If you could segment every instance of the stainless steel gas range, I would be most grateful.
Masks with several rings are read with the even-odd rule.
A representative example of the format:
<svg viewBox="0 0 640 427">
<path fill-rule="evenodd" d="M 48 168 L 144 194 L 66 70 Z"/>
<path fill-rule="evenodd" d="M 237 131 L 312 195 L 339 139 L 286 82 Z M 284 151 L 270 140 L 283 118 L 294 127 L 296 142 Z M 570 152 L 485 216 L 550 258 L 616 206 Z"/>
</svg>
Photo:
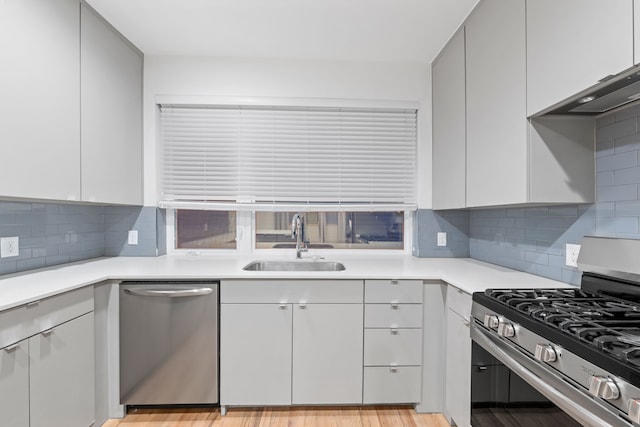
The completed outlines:
<svg viewBox="0 0 640 427">
<path fill-rule="evenodd" d="M 640 426 L 640 240 L 584 238 L 579 261 L 583 274 L 580 288 L 546 289 L 492 289 L 473 295 L 471 334 L 473 344 L 472 357 L 472 395 L 471 424 L 475 427 L 503 425 L 516 426 Z"/>
</svg>

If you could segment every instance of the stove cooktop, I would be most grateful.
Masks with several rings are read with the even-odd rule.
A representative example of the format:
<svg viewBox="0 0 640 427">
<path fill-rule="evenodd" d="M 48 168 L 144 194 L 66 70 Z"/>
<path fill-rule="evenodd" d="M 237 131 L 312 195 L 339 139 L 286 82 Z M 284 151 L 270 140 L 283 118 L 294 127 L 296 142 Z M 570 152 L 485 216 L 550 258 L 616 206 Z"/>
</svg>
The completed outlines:
<svg viewBox="0 0 640 427">
<path fill-rule="evenodd" d="M 640 305 L 578 289 L 544 289 L 540 290 L 489 290 L 484 293 L 487 297 L 530 317 L 544 325 L 576 338 L 585 345 L 594 346 L 599 350 L 634 366 L 640 367 Z"/>
<path fill-rule="evenodd" d="M 474 293 L 473 300 L 546 339 L 597 365 L 611 373 L 626 379 L 636 387 L 640 387 L 640 302 L 631 301 L 580 288 L 562 288 L 558 289 L 489 289 L 484 292 Z"/>
</svg>

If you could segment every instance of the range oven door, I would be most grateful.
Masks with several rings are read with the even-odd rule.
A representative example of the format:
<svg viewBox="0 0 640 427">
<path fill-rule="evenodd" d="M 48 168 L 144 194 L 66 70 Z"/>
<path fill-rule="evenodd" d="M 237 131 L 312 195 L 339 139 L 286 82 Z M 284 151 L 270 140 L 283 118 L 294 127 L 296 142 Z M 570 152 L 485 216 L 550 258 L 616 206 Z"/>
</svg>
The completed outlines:
<svg viewBox="0 0 640 427">
<path fill-rule="evenodd" d="M 561 426 L 565 427 L 578 426 L 633 426 L 630 422 L 620 417 L 618 413 L 600 403 L 578 387 L 571 384 L 552 369 L 544 366 L 521 351 L 513 344 L 492 334 L 472 321 L 470 326 L 472 342 L 471 391 L 471 426 L 476 427 L 491 427 L 500 425 L 519 426 Z"/>
</svg>

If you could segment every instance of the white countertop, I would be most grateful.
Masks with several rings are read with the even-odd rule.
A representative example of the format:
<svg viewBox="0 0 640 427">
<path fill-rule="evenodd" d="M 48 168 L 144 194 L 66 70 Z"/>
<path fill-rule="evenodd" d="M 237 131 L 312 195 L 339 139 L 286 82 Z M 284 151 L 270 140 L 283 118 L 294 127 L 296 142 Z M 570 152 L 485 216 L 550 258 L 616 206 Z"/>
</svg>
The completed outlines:
<svg viewBox="0 0 640 427">
<path fill-rule="evenodd" d="M 272 278 L 329 279 L 434 279 L 442 280 L 466 292 L 471 293 L 489 288 L 554 288 L 572 286 L 564 283 L 467 258 L 420 258 L 404 255 L 339 256 L 334 259 L 343 263 L 347 270 L 336 272 L 253 272 L 241 270 L 244 265 L 257 259 L 293 260 L 289 257 L 226 257 L 201 255 L 194 256 L 126 257 L 104 258 L 5 276 L 0 280 L 0 311 L 53 295 L 109 279 L 122 280 L 187 279 L 249 279 Z"/>
</svg>

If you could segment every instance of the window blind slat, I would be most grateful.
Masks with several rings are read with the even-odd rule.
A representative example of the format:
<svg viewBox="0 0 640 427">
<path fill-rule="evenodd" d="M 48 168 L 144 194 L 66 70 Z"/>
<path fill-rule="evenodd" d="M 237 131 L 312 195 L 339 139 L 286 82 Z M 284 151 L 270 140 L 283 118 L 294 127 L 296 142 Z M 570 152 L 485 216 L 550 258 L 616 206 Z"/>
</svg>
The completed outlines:
<svg viewBox="0 0 640 427">
<path fill-rule="evenodd" d="M 289 203 L 317 203 L 397 205 L 415 205 L 416 143 L 416 111 L 403 109 L 372 109 L 229 106 L 160 106 L 162 146 L 162 201 L 188 202 L 219 201 Z"/>
</svg>

